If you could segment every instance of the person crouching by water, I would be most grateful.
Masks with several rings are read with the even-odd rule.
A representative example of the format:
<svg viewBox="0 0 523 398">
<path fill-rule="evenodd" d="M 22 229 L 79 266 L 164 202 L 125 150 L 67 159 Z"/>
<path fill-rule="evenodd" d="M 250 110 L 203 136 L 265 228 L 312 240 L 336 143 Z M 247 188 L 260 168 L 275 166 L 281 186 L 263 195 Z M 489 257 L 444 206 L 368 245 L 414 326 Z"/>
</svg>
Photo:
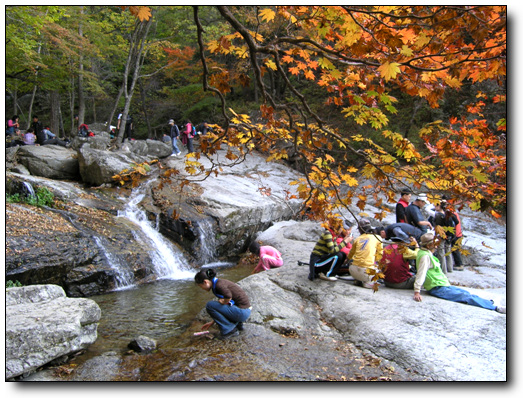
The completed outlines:
<svg viewBox="0 0 523 398">
<path fill-rule="evenodd" d="M 257 265 L 253 270 L 252 274 L 268 270 L 272 268 L 277 268 L 283 266 L 283 261 L 281 253 L 273 247 L 269 246 L 261 246 L 258 242 L 254 241 L 249 245 L 249 251 L 259 257 L 259 261 Z"/>
<path fill-rule="evenodd" d="M 198 286 L 204 290 L 212 292 L 219 299 L 207 302 L 206 307 L 207 313 L 214 320 L 203 325 L 201 329 L 203 331 L 209 329 L 212 325 L 216 323 L 220 330 L 219 339 L 225 339 L 236 336 L 243 330 L 243 323 L 250 317 L 252 309 L 249 298 L 245 292 L 235 283 L 225 279 L 218 279 L 213 269 L 205 269 L 198 272 L 195 276 L 195 281 Z"/>
</svg>

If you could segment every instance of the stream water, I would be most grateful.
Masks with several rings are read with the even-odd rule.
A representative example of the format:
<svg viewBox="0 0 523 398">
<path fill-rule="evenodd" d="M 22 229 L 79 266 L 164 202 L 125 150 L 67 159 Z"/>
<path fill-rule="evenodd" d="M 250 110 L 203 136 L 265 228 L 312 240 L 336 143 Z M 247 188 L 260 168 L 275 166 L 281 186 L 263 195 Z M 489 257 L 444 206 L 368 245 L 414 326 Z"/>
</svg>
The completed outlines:
<svg viewBox="0 0 523 398">
<path fill-rule="evenodd" d="M 151 222 L 139 205 L 145 194 L 146 185 L 133 191 L 127 201 L 127 206 L 117 215 L 127 219 L 139 227 L 135 235 L 136 241 L 145 246 L 155 267 L 156 281 L 144 284 L 135 284 L 129 265 L 107 250 L 102 238 L 95 238 L 97 245 L 101 248 L 107 262 L 116 273 L 117 288 L 112 293 L 89 297 L 97 302 L 103 314 L 98 327 L 98 340 L 89 347 L 85 355 L 85 359 L 111 351 L 124 352 L 129 342 L 138 336 L 143 335 L 154 339 L 160 343 L 179 337 L 213 295 L 200 289 L 194 282 L 194 276 L 198 270 L 190 266 L 182 251 L 160 233 L 157 223 Z M 202 252 L 198 258 L 203 267 L 216 269 L 218 276 L 237 282 L 251 273 L 252 268 L 232 263 L 217 261 L 215 257 L 215 242 L 210 224 L 201 224 L 199 229 Z"/>
</svg>

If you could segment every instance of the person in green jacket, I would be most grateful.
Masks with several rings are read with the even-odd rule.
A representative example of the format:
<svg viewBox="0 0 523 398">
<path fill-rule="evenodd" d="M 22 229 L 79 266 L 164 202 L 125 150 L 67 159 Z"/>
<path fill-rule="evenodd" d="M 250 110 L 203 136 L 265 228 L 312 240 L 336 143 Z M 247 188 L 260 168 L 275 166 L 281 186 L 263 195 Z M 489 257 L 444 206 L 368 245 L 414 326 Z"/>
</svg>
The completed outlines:
<svg viewBox="0 0 523 398">
<path fill-rule="evenodd" d="M 434 234 L 430 233 L 426 233 L 420 237 L 420 248 L 417 255 L 416 262 L 417 273 L 414 285 L 414 300 L 419 302 L 423 301 L 420 292 L 422 285 L 430 295 L 447 300 L 472 305 L 506 314 L 506 308 L 503 306 L 497 306 L 490 300 L 484 299 L 456 286 L 451 286 L 448 279 L 442 270 L 438 258 L 433 254 L 436 248 L 434 241 Z"/>
</svg>

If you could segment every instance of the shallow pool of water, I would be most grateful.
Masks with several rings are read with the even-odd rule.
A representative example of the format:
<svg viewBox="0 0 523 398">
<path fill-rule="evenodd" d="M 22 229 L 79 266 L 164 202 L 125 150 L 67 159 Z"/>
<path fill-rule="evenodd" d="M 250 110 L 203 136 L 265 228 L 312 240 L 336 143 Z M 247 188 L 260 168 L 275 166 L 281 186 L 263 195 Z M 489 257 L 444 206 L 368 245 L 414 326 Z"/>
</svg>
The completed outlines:
<svg viewBox="0 0 523 398">
<path fill-rule="evenodd" d="M 173 339 L 180 335 L 195 318 L 209 300 L 214 298 L 213 293 L 204 291 L 196 285 L 193 278 L 179 280 L 165 279 L 98 296 L 91 297 L 101 308 L 102 314 L 98 328 L 98 340 L 90 346 L 84 355 L 88 358 L 109 351 L 121 352 L 127 350 L 128 343 L 135 338 L 142 335 L 155 339 L 160 344 L 164 341 Z M 252 271 L 252 265 L 228 265 L 224 263 L 212 265 L 218 276 L 236 282 L 248 276 Z"/>
</svg>

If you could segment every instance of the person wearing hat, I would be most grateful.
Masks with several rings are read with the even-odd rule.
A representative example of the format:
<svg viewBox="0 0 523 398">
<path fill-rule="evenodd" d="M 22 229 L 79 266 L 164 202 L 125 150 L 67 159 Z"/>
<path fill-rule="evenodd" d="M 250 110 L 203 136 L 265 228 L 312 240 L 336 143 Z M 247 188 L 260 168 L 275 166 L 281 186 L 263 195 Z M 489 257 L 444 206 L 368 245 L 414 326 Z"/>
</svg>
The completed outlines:
<svg viewBox="0 0 523 398">
<path fill-rule="evenodd" d="M 170 129 L 170 135 L 172 142 L 173 151 L 171 155 L 172 156 L 177 156 L 181 154 L 181 152 L 178 147 L 177 144 L 178 138 L 180 134 L 178 127 L 175 123 L 174 119 L 170 119 L 169 121 Z"/>
<path fill-rule="evenodd" d="M 383 247 L 379 238 L 372 233 L 372 227 L 370 221 L 367 219 L 361 219 L 358 224 L 358 229 L 361 235 L 353 241 L 352 247 L 347 257 L 348 261 L 352 259 L 352 263 L 349 267 L 349 272 L 356 281 L 356 285 L 361 285 L 366 288 L 373 288 L 375 282 L 372 281 L 373 276 L 366 271 L 371 268 L 376 268 L 376 262 L 379 262 L 382 256 Z"/>
<path fill-rule="evenodd" d="M 401 192 L 401 196 L 399 200 L 396 205 L 396 223 L 407 223 L 407 220 L 405 212 L 407 207 L 409 206 L 411 195 L 412 194 L 410 190 L 404 190 Z"/>
<path fill-rule="evenodd" d="M 350 231 L 351 227 L 346 220 L 339 226 L 330 225 L 322 234 L 311 252 L 309 263 L 309 272 L 308 279 L 312 281 L 317 277 L 324 280 L 333 281 L 337 281 L 336 274 L 339 269 L 345 261 L 346 256 L 342 251 L 353 239 Z M 343 240 L 339 243 L 336 243 L 336 236 L 342 236 Z"/>
<path fill-rule="evenodd" d="M 443 272 L 440 265 L 438 258 L 433 254 L 436 248 L 434 241 L 435 237 L 433 233 L 427 233 L 421 236 L 420 248 L 416 258 L 416 265 L 417 271 L 414 286 L 414 300 L 418 302 L 422 302 L 422 297 L 420 293 L 422 285 L 431 296 L 451 301 L 472 305 L 506 314 L 506 308 L 503 306 L 495 306 L 492 300 L 488 300 L 472 294 L 464 289 L 450 285 L 449 280 Z"/>
<path fill-rule="evenodd" d="M 425 219 L 420 210 L 426 205 L 427 201 L 427 196 L 424 194 L 419 194 L 413 202 L 407 207 L 405 211 L 407 220 L 408 223 L 422 230 L 423 233 L 427 233 L 428 229 L 432 229 L 431 223 Z"/>
</svg>

